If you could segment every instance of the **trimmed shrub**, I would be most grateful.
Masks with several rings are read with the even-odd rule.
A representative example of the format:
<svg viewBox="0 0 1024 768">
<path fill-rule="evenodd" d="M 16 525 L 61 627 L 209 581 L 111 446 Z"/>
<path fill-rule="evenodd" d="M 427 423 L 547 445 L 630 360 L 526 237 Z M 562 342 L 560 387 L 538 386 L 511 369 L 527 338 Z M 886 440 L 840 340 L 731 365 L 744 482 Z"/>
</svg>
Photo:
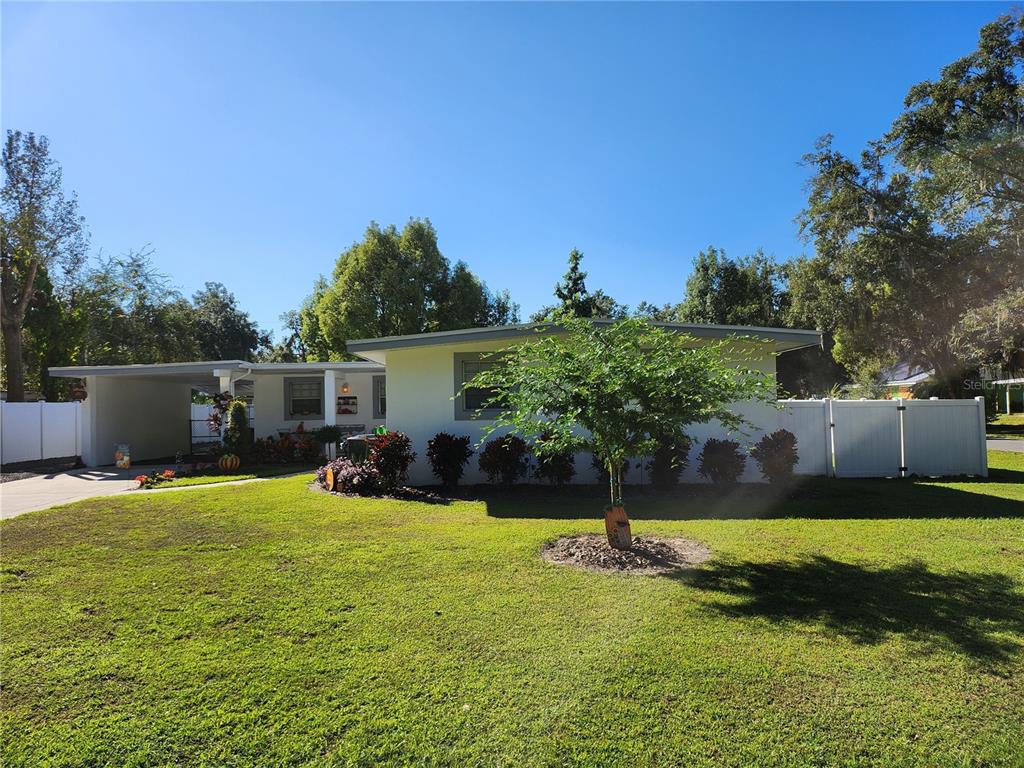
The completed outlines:
<svg viewBox="0 0 1024 768">
<path fill-rule="evenodd" d="M 596 474 L 598 484 L 609 485 L 609 474 L 605 460 L 597 454 L 592 454 L 591 464 Z M 631 463 L 627 460 L 623 465 L 622 470 L 622 478 L 624 484 L 628 476 Z"/>
<path fill-rule="evenodd" d="M 377 495 L 384 490 L 383 480 L 374 465 L 370 463 L 355 464 L 346 458 L 338 458 L 322 466 L 317 470 L 316 477 L 317 482 L 323 487 L 327 488 L 326 477 L 328 469 L 333 469 L 338 491 L 346 493 L 352 493 L 366 496 Z"/>
<path fill-rule="evenodd" d="M 457 436 L 444 432 L 440 432 L 428 441 L 426 454 L 433 473 L 445 487 L 455 487 L 463 474 L 466 465 L 472 453 L 469 435 Z"/>
<path fill-rule="evenodd" d="M 227 451 L 248 458 L 251 452 L 251 444 L 247 413 L 247 406 L 244 400 L 232 400 L 227 410 L 227 419 L 224 434 L 224 444 Z"/>
<path fill-rule="evenodd" d="M 718 440 L 713 438 L 706 441 L 699 457 L 699 474 L 708 479 L 716 485 L 727 486 L 735 484 L 744 470 L 746 458 L 739 450 L 739 444 L 729 440 Z"/>
<path fill-rule="evenodd" d="M 575 463 L 575 454 L 569 451 L 556 453 L 535 452 L 536 462 L 534 474 L 537 479 L 544 480 L 559 486 L 569 483 L 576 474 Z M 546 437 L 542 435 L 537 441 L 542 444 Z"/>
<path fill-rule="evenodd" d="M 486 474 L 491 482 L 500 482 L 505 485 L 510 485 L 527 474 L 529 466 L 529 449 L 526 443 L 519 437 L 512 435 L 508 435 L 488 441 L 479 455 L 479 469 Z"/>
<path fill-rule="evenodd" d="M 340 441 L 342 434 L 341 428 L 337 425 L 324 425 L 315 429 L 310 433 L 313 439 L 318 443 L 323 445 L 336 444 Z"/>
<path fill-rule="evenodd" d="M 794 469 L 798 461 L 797 440 L 794 434 L 783 428 L 773 433 L 764 435 L 752 450 L 751 454 L 756 461 L 763 476 L 772 484 L 781 484 L 791 481 L 794 473 Z"/>
<path fill-rule="evenodd" d="M 404 484 L 407 479 L 408 468 L 416 458 L 416 454 L 411 448 L 411 442 L 406 434 L 392 431 L 372 438 L 368 462 L 378 474 L 385 489 L 392 490 Z"/>
<path fill-rule="evenodd" d="M 647 465 L 647 469 L 650 475 L 652 485 L 661 490 L 669 490 L 675 487 L 678 483 L 680 475 L 687 466 L 691 440 L 687 438 L 680 443 L 676 443 L 669 439 L 659 441 L 659 445 Z"/>
</svg>

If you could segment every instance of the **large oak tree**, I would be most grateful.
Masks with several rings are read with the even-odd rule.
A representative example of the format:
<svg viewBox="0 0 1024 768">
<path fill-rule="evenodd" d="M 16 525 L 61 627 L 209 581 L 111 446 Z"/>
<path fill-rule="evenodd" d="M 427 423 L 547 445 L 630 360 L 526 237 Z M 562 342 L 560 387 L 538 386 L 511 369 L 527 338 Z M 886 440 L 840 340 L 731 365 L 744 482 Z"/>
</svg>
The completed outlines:
<svg viewBox="0 0 1024 768">
<path fill-rule="evenodd" d="M 1024 158 L 1024 19 L 1006 16 L 982 28 L 978 50 L 942 69 L 939 79 L 913 86 L 891 130 L 854 160 L 833 149 L 830 136 L 823 138 L 805 159 L 812 170 L 809 201 L 799 220 L 803 232 L 815 245 L 817 255 L 794 264 L 790 286 L 795 311 L 816 320 L 821 328 L 835 332 L 835 358 L 855 369 L 901 360 L 935 371 L 946 395 L 960 395 L 968 371 L 988 362 L 1009 362 L 1005 351 L 1019 349 L 1024 340 L 1019 324 L 1003 323 L 999 337 L 983 344 L 981 335 L 964 333 L 994 306 L 1013 306 L 1024 283 L 1022 245 Z"/>
</svg>

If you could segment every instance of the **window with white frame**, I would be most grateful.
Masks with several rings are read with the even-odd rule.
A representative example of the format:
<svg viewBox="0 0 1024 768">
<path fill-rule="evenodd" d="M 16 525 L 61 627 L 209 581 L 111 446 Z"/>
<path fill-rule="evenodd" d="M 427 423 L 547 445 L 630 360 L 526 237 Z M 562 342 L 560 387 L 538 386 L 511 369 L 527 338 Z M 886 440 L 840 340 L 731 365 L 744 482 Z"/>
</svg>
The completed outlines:
<svg viewBox="0 0 1024 768">
<path fill-rule="evenodd" d="M 502 410 L 502 403 L 495 388 L 469 387 L 464 386 L 479 373 L 500 364 L 501 360 L 476 353 L 455 353 L 455 379 L 456 391 L 460 393 L 455 402 L 455 418 L 459 420 L 494 417 Z"/>
<path fill-rule="evenodd" d="M 324 417 L 323 404 L 323 379 L 314 378 L 287 378 L 285 382 L 285 415 L 287 420 L 319 419 Z"/>
</svg>

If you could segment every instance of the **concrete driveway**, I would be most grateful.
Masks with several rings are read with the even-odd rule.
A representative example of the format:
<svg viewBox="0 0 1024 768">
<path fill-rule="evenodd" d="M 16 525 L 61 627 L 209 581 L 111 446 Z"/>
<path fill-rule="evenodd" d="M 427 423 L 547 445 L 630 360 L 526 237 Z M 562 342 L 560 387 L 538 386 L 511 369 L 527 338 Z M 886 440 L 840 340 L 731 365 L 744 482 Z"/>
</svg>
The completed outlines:
<svg viewBox="0 0 1024 768">
<path fill-rule="evenodd" d="M 987 450 L 1008 451 L 1024 453 L 1024 439 L 1006 438 L 999 438 L 995 439 L 987 439 Z"/>
<path fill-rule="evenodd" d="M 0 519 L 8 519 L 24 513 L 94 497 L 116 494 L 138 487 L 133 478 L 145 470 L 134 469 L 120 470 L 110 468 L 77 470 L 52 474 L 46 474 L 0 484 Z"/>
</svg>

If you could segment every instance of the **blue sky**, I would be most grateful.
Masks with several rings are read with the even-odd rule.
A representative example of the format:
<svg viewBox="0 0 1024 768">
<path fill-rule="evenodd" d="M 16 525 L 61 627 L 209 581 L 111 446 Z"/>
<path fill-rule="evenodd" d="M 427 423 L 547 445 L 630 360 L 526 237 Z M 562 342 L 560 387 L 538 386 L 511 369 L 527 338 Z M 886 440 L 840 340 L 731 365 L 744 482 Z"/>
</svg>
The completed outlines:
<svg viewBox="0 0 1024 768">
<path fill-rule="evenodd" d="M 806 172 L 797 163 L 819 135 L 831 131 L 839 148 L 854 152 L 887 129 L 909 87 L 975 47 L 979 26 L 1010 8 L 1010 4 L 231 4 L 2 4 L 2 127 L 46 134 L 87 219 L 94 252 L 118 253 L 150 244 L 160 267 L 188 295 L 208 280 L 223 281 L 262 326 L 277 329 L 279 313 L 298 306 L 319 273 L 329 274 L 339 253 L 360 237 L 369 220 L 400 224 L 413 216 L 430 217 L 449 260 L 464 259 L 493 288 L 509 288 L 526 315 L 549 300 L 571 247 L 583 249 L 591 288 L 602 288 L 625 303 L 678 301 L 695 253 L 711 242 L 737 256 L 761 247 L 780 260 L 808 251 L 792 221 L 803 205 Z"/>
</svg>

